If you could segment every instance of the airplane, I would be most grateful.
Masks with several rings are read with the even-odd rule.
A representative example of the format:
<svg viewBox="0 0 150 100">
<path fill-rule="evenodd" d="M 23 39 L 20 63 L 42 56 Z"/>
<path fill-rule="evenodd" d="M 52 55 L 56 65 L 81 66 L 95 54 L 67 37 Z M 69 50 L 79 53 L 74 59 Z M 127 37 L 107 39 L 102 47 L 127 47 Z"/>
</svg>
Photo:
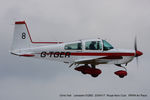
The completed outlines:
<svg viewBox="0 0 150 100">
<path fill-rule="evenodd" d="M 116 49 L 109 43 L 106 40 L 98 38 L 96 39 L 91 39 L 81 40 L 70 42 L 36 42 L 32 41 L 31 34 L 30 36 L 29 30 L 25 21 L 16 21 L 15 24 L 13 39 L 12 45 L 10 53 L 17 56 L 23 57 L 36 58 L 50 60 L 62 62 L 70 64 L 69 68 L 70 67 L 74 65 L 75 66 L 75 70 L 80 72 L 83 74 L 88 74 L 92 76 L 92 77 L 96 77 L 100 75 L 102 72 L 100 69 L 96 68 L 97 65 L 102 64 L 113 64 L 124 69 L 125 70 L 120 70 L 113 73 L 121 78 L 124 78 L 124 76 L 127 76 L 127 70 L 125 66 L 135 58 L 136 56 L 137 62 L 139 56 L 143 55 L 142 51 L 137 50 L 137 48 L 136 37 L 135 39 L 134 50 L 130 50 Z"/>
</svg>

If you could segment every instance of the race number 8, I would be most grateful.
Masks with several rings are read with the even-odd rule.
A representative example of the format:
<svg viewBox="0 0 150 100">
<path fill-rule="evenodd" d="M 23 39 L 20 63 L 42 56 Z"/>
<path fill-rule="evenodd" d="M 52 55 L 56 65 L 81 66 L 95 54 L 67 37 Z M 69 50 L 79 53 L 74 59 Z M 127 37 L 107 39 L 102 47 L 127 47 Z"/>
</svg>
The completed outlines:
<svg viewBox="0 0 150 100">
<path fill-rule="evenodd" d="M 26 33 L 23 32 L 22 35 L 22 39 L 25 39 L 26 37 Z"/>
</svg>

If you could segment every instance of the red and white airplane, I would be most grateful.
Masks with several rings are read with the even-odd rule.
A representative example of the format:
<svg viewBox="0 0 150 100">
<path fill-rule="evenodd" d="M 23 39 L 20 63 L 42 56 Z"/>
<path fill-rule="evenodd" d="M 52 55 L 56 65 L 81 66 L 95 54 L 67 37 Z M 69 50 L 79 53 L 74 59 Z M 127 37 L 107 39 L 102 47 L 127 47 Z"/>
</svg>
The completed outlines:
<svg viewBox="0 0 150 100">
<path fill-rule="evenodd" d="M 101 75 L 101 70 L 96 68 L 96 65 L 103 64 L 113 64 L 120 67 L 124 68 L 126 70 L 121 70 L 114 72 L 115 74 L 121 78 L 122 78 L 127 75 L 127 71 L 125 67 L 121 65 L 123 64 L 127 65 L 135 57 L 141 56 L 143 54 L 142 52 L 137 50 L 136 39 L 135 40 L 135 50 L 126 50 L 116 49 L 110 44 L 105 40 L 101 39 L 94 39 L 82 40 L 71 42 L 33 42 L 26 23 L 25 21 L 17 21 L 19 22 L 15 22 L 15 26 L 14 33 L 13 41 L 11 49 L 11 54 L 24 57 L 31 57 L 43 59 L 52 60 L 58 61 L 71 64 L 70 65 L 69 67 L 73 66 L 71 65 L 76 65 L 75 70 L 82 72 L 84 74 L 89 74 L 93 77 L 97 77 L 100 73 Z"/>
</svg>

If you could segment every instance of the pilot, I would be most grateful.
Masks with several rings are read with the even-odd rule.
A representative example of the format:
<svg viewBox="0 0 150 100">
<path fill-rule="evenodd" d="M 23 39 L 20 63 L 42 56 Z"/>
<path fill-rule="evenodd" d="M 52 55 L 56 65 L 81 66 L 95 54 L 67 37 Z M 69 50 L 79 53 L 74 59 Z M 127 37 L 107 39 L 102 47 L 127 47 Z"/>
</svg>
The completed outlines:
<svg viewBox="0 0 150 100">
<path fill-rule="evenodd" d="M 93 40 L 89 46 L 89 49 L 92 50 L 96 50 L 95 46 L 96 42 L 94 41 Z"/>
</svg>

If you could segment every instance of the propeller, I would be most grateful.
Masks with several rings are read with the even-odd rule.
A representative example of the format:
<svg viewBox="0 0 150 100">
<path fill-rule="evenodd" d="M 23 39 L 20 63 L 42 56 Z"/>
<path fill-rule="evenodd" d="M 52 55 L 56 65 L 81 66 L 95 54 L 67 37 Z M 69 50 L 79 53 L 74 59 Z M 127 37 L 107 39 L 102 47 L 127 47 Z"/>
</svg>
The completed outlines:
<svg viewBox="0 0 150 100">
<path fill-rule="evenodd" d="M 144 54 L 142 52 L 137 50 L 137 37 L 135 35 L 135 40 L 134 44 L 135 54 L 137 66 L 138 66 L 138 57 Z"/>
<path fill-rule="evenodd" d="M 138 61 L 138 57 L 136 53 L 137 49 L 137 37 L 135 36 L 134 46 L 135 52 L 136 61 L 137 67 L 139 66 Z"/>
</svg>

